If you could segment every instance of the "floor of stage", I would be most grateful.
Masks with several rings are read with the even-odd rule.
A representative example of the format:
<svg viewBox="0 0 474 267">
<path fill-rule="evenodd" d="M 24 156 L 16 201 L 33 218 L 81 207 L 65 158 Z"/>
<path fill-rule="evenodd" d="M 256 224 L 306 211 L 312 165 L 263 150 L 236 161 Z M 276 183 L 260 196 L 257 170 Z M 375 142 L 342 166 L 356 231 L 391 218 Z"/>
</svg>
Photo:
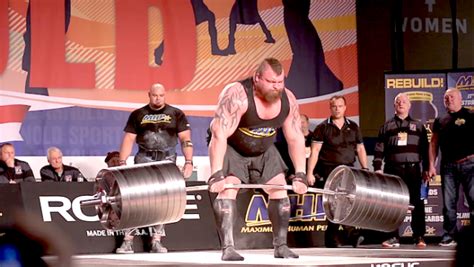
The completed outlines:
<svg viewBox="0 0 474 267">
<path fill-rule="evenodd" d="M 103 267 L 114 266 L 185 266 L 194 265 L 217 266 L 233 266 L 237 265 L 256 266 L 360 266 L 383 267 L 393 266 L 402 267 L 437 266 L 444 267 L 451 266 L 455 252 L 454 248 L 445 248 L 434 245 L 429 245 L 424 249 L 418 249 L 411 245 L 403 245 L 399 248 L 383 249 L 378 245 L 368 245 L 357 248 L 345 247 L 333 249 L 323 248 L 302 248 L 293 250 L 300 255 L 300 259 L 274 259 L 272 249 L 246 250 L 238 250 L 246 259 L 240 262 L 224 262 L 220 260 L 221 251 L 203 251 L 171 252 L 162 254 L 139 253 L 126 255 L 110 254 L 79 255 L 73 256 L 73 266 L 77 267 L 84 266 L 92 267 L 97 266 Z M 45 259 L 49 264 L 54 262 L 54 257 L 46 257 Z"/>
</svg>

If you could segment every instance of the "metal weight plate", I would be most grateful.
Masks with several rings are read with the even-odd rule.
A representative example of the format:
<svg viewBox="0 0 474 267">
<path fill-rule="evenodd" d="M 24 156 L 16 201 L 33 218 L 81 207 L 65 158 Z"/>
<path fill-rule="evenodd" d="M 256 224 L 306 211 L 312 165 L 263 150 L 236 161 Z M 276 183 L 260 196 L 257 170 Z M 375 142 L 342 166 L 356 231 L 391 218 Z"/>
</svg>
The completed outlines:
<svg viewBox="0 0 474 267">
<path fill-rule="evenodd" d="M 355 194 L 355 180 L 349 174 L 345 168 L 341 168 L 337 173 L 337 175 L 333 175 L 332 179 L 328 179 L 325 185 L 325 190 L 330 190 L 335 192 L 348 193 L 346 194 L 323 194 L 323 202 L 326 214 L 329 220 L 335 222 L 340 222 L 347 218 L 353 208 L 354 198 L 349 196 Z"/>
<path fill-rule="evenodd" d="M 341 165 L 334 169 L 329 176 L 323 189 L 338 192 L 344 192 L 348 194 L 323 194 L 323 203 L 328 220 L 335 223 L 388 232 L 396 230 L 403 221 L 409 206 L 409 194 L 408 189 L 404 182 L 397 176 L 376 173 L 353 168 Z"/>
<path fill-rule="evenodd" d="M 186 205 L 186 190 L 185 183 L 180 171 L 175 164 L 169 161 L 163 161 L 123 167 L 105 169 L 98 173 L 98 178 L 111 180 L 112 175 L 115 181 L 110 191 L 106 197 L 113 200 L 104 204 L 96 206 L 97 212 L 103 226 L 108 229 L 124 229 L 151 226 L 159 224 L 164 224 L 176 222 L 180 220 L 184 213 Z"/>
</svg>

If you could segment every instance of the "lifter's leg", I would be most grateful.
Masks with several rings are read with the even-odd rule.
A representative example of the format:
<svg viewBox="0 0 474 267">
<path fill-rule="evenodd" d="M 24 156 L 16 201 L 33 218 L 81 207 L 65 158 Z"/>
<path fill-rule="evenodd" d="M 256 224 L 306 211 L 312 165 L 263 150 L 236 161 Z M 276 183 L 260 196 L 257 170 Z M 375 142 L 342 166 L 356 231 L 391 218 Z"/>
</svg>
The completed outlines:
<svg viewBox="0 0 474 267">
<path fill-rule="evenodd" d="M 273 245 L 275 249 L 274 254 L 275 258 L 298 258 L 299 256 L 290 250 L 287 245 L 287 233 L 289 224 L 290 210 L 290 205 L 288 197 L 281 199 L 270 199 L 268 209 L 270 220 L 272 224 L 273 232 Z"/>
<path fill-rule="evenodd" d="M 213 206 L 218 230 L 222 248 L 222 255 L 221 259 L 224 261 L 240 261 L 244 260 L 244 257 L 237 253 L 234 247 L 233 232 L 234 221 L 236 218 L 236 200 L 237 190 L 233 189 L 227 189 L 222 191 L 215 200 Z M 239 183 L 240 180 L 237 181 L 230 181 L 233 183 Z"/>
<path fill-rule="evenodd" d="M 271 223 L 272 223 L 273 235 L 274 257 L 277 258 L 298 258 L 299 256 L 290 250 L 287 245 L 287 235 L 289 223 L 290 211 L 290 203 L 287 194 L 286 190 L 269 190 L 269 199 L 268 212 Z M 271 179 L 268 183 L 271 184 L 280 184 L 285 185 L 286 183 L 283 173 Z"/>
</svg>

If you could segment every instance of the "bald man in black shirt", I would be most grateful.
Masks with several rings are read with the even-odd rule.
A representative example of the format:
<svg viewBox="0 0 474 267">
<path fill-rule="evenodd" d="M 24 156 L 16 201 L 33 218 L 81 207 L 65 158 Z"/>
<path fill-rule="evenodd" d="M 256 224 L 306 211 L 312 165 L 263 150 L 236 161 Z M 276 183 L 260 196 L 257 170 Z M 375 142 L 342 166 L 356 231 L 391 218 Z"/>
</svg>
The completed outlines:
<svg viewBox="0 0 474 267">
<path fill-rule="evenodd" d="M 472 139 L 474 135 L 474 112 L 462 106 L 462 94 L 458 89 L 450 88 L 445 92 L 444 99 L 444 104 L 447 110 L 447 114 L 436 119 L 433 125 L 433 134 L 431 139 L 429 155 L 430 157 L 430 176 L 436 176 L 435 162 L 440 148 L 442 153 L 441 162 L 441 177 L 443 197 L 443 215 L 444 219 L 443 224 L 444 234 L 440 243 L 441 246 L 456 246 L 457 222 L 457 203 L 459 195 L 459 186 L 462 185 L 466 199 L 469 205 L 470 215 L 470 223 L 473 224 L 474 220 L 474 143 Z"/>
</svg>

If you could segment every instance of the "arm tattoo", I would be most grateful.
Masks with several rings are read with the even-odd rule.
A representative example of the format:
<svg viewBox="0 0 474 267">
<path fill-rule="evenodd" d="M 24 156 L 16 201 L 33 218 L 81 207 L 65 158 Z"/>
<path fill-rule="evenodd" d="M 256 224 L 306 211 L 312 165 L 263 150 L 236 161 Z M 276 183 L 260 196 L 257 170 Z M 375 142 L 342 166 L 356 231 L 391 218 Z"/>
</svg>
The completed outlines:
<svg viewBox="0 0 474 267">
<path fill-rule="evenodd" d="M 215 118 L 220 120 L 220 125 L 223 130 L 226 130 L 235 126 L 239 120 L 238 116 L 246 97 L 246 93 L 242 90 L 238 90 L 233 87 L 224 94 L 220 100 L 215 114 Z"/>
<path fill-rule="evenodd" d="M 300 131 L 301 133 L 301 127 L 300 116 L 297 104 L 296 105 L 296 102 L 291 104 L 291 125 L 293 130 L 299 133 Z"/>
</svg>

